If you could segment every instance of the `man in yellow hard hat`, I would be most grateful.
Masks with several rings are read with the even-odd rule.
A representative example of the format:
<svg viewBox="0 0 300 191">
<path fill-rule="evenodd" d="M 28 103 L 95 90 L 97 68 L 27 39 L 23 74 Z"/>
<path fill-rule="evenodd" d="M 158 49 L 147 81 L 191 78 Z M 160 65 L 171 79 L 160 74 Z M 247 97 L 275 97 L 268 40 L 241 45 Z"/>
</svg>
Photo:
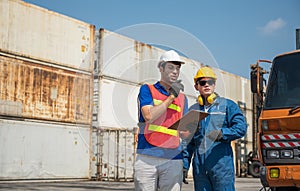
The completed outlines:
<svg viewBox="0 0 300 191">
<path fill-rule="evenodd" d="M 173 49 L 162 54 L 158 63 L 158 67 L 160 72 L 161 77 L 159 81 L 154 84 L 145 84 L 141 86 L 138 97 L 139 115 L 139 129 L 136 161 L 134 165 L 134 175 L 135 191 L 154 191 L 158 190 L 169 191 L 180 191 L 183 178 L 183 173 L 182 148 L 178 131 L 173 129 L 168 128 L 183 116 L 188 110 L 187 100 L 186 96 L 182 93 L 184 86 L 178 78 L 180 73 L 180 69 L 184 62 Z"/>
<path fill-rule="evenodd" d="M 198 97 L 198 101 L 189 108 L 191 110 L 198 110 L 208 112 L 209 114 L 206 118 L 200 121 L 198 125 L 199 127 L 190 141 L 184 151 L 184 169 L 188 170 L 193 157 L 193 171 L 194 187 L 196 191 L 234 191 L 234 176 L 235 178 L 233 159 L 233 154 L 231 146 L 231 141 L 235 140 L 244 136 L 247 130 L 247 126 L 245 118 L 237 104 L 231 100 L 221 97 L 215 92 L 217 77 L 212 68 L 208 66 L 204 66 L 199 69 L 194 77 L 194 87 L 200 94 Z"/>
</svg>

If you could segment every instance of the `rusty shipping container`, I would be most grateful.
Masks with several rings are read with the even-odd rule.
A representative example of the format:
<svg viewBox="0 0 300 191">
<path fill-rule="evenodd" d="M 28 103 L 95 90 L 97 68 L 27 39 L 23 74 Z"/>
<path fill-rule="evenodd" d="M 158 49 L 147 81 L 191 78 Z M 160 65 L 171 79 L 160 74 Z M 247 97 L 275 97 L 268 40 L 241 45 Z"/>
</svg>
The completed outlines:
<svg viewBox="0 0 300 191">
<path fill-rule="evenodd" d="M 33 61 L 18 59 L 0 53 L 0 115 L 17 117 L 44 120 L 85 124 L 90 124 L 91 122 L 92 82 L 92 74 L 76 72 L 71 70 L 61 69 L 37 63 Z"/>
<path fill-rule="evenodd" d="M 92 159 L 91 136 L 93 93 L 94 37 L 94 26 L 89 24 L 19 0 L 0 0 L 0 7 L 0 138 L 0 180 L 57 179 L 69 179 L 80 178 L 89 179 L 91 175 L 91 163 Z"/>
</svg>

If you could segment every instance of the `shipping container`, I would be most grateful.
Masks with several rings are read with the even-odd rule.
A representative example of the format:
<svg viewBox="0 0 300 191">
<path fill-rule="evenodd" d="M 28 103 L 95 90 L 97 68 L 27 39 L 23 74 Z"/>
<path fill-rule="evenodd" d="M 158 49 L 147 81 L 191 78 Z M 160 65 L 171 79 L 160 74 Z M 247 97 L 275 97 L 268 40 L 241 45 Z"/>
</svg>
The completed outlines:
<svg viewBox="0 0 300 191">
<path fill-rule="evenodd" d="M 90 157 L 91 153 L 90 142 L 90 129 L 85 125 L 78 125 L 57 123 L 44 121 L 28 120 L 18 120 L 10 117 L 6 119 L 0 119 L 0 180 L 11 180 L 22 179 L 26 180 L 35 179 L 51 179 L 90 178 Z"/>
<path fill-rule="evenodd" d="M 57 179 L 70 179 L 79 178 L 89 179 L 91 175 L 91 161 L 96 158 L 91 158 L 93 150 L 91 146 L 91 137 L 93 90 L 94 42 L 94 26 L 89 24 L 19 0 L 0 0 L 0 7 L 0 121 L 0 180 Z"/>
<path fill-rule="evenodd" d="M 95 126 L 122 128 L 131 128 L 136 125 L 137 119 L 137 97 L 140 86 L 145 83 L 153 83 L 160 79 L 157 64 L 160 56 L 165 50 L 150 46 L 113 32 L 104 29 L 100 29 L 99 33 L 96 37 L 98 42 L 96 49 L 99 53 L 96 58 L 97 68 L 94 84 L 94 116 L 98 122 Z M 217 83 L 216 92 L 223 96 L 231 99 L 237 102 L 241 102 L 245 107 L 247 112 L 251 110 L 251 94 L 249 89 L 250 85 L 249 80 L 215 68 L 217 77 Z M 198 93 L 194 87 L 193 77 L 202 63 L 183 57 L 181 58 L 187 63 L 182 66 L 180 76 L 185 86 L 184 94 L 189 98 L 189 105 L 195 103 Z"/>
<path fill-rule="evenodd" d="M 98 65 L 97 71 L 99 75 L 132 83 L 136 84 L 151 83 L 157 81 L 160 77 L 159 70 L 157 66 L 159 57 L 165 50 L 152 46 L 146 44 L 110 31 L 104 29 L 100 29 L 96 36 L 97 41 L 98 41 L 96 49 L 99 53 L 96 58 Z M 190 59 L 180 56 L 186 63 L 182 68 L 181 77 L 184 83 L 188 84 L 193 86 L 192 79 L 193 75 L 196 70 L 200 65 L 200 63 Z M 194 94 L 194 90 L 187 86 L 185 93 L 190 94 Z"/>
<path fill-rule="evenodd" d="M 70 68 L 74 68 L 87 71 L 92 72 L 93 68 L 94 39 L 95 27 L 92 25 L 40 7 L 25 2 L 20 0 L 1 0 L 0 3 L 0 51 L 47 62 Z"/>
<path fill-rule="evenodd" d="M 135 155 L 136 141 L 135 142 L 136 130 L 134 129 L 131 130 L 127 129 L 106 129 L 102 128 L 94 131 L 95 135 L 94 135 L 97 139 L 97 155 L 99 155 L 96 165 L 97 167 L 92 174 L 93 178 L 98 180 L 111 181 L 133 181 L 133 167 L 135 159 Z"/>
<path fill-rule="evenodd" d="M 92 108 L 91 110 L 93 87 L 92 74 L 79 71 L 69 70 L 55 67 L 50 65 L 46 65 L 36 61 L 27 59 L 17 58 L 13 55 L 5 54 L 0 53 L 0 115 L 34 119 L 87 124 L 91 124 Z"/>
</svg>

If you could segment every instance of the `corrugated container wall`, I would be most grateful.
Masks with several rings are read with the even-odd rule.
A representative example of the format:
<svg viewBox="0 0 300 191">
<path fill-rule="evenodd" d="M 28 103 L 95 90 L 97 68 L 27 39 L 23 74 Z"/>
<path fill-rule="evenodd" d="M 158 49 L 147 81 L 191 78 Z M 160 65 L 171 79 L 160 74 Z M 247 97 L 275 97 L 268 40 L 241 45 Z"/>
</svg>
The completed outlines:
<svg viewBox="0 0 300 191">
<path fill-rule="evenodd" d="M 0 122 L 0 180 L 14 180 L 18 179 L 22 180 L 43 179 L 57 179 L 84 178 L 88 179 L 90 176 L 90 153 L 91 153 L 89 144 L 90 136 L 90 128 L 86 125 L 79 125 L 59 123 L 53 123 L 40 121 L 3 119 L 1 117 Z"/>
<path fill-rule="evenodd" d="M 98 76 L 95 83 L 98 99 L 95 98 L 98 107 L 94 111 L 99 116 L 95 117 L 94 125 L 98 127 L 119 128 L 132 128 L 137 126 L 137 97 L 140 85 L 146 83 L 152 83 L 160 79 L 160 75 L 157 66 L 158 59 L 164 50 L 148 45 L 109 31 L 101 29 L 99 36 L 99 47 L 96 48 L 99 52 L 97 60 L 98 65 L 97 72 Z M 222 96 L 232 99 L 237 102 L 245 103 L 247 108 L 251 110 L 251 96 L 249 88 L 249 80 L 241 77 L 236 76 L 216 68 L 218 80 L 216 91 Z M 183 57 L 186 63 L 181 70 L 180 77 L 185 85 L 185 89 L 184 93 L 189 97 L 189 105 L 194 104 L 199 93 L 194 90 L 193 77 L 202 63 Z"/>
<path fill-rule="evenodd" d="M 0 48 L 1 52 L 7 52 L 12 54 L 44 61 L 50 63 L 91 72 L 94 66 L 90 64 L 93 60 L 94 34 L 94 26 L 72 18 L 48 10 L 19 0 L 0 0 Z"/>
<path fill-rule="evenodd" d="M 94 26 L 54 12 L 17 0 L 0 0 L 0 7 L 0 138 L 0 180 L 23 179 L 50 179 L 73 178 L 91 178 L 91 135 L 93 92 L 94 39 L 95 33 Z"/>
<path fill-rule="evenodd" d="M 20 58 L 16 58 L 12 55 L 3 55 L 0 53 L 0 113 L 1 115 L 52 121 L 79 123 L 87 124 L 91 123 L 91 107 L 92 79 L 91 74 L 80 73 L 72 70 L 63 69 L 59 69 L 52 66 L 37 63 L 32 60 L 24 60 Z"/>
</svg>

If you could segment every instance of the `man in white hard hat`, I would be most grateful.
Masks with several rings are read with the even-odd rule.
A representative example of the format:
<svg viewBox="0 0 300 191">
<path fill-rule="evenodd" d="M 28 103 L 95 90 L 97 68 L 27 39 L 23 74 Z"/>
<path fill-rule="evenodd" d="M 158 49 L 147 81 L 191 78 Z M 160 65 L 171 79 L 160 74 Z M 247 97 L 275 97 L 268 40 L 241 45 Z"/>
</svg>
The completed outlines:
<svg viewBox="0 0 300 191">
<path fill-rule="evenodd" d="M 173 129 L 168 128 L 184 115 L 188 110 L 187 97 L 180 92 L 185 88 L 179 79 L 181 65 L 185 63 L 180 58 L 180 57 L 174 50 L 170 50 L 161 55 L 158 65 L 161 76 L 160 80 L 154 84 L 145 84 L 141 86 L 138 97 L 139 117 L 139 130 L 137 150 L 137 155 L 134 167 L 134 176 L 135 190 L 140 191 L 154 191 L 160 189 L 160 190 L 177 191 L 181 190 L 183 175 L 182 171 L 183 167 L 182 154 L 182 148 L 178 131 Z"/>
</svg>

